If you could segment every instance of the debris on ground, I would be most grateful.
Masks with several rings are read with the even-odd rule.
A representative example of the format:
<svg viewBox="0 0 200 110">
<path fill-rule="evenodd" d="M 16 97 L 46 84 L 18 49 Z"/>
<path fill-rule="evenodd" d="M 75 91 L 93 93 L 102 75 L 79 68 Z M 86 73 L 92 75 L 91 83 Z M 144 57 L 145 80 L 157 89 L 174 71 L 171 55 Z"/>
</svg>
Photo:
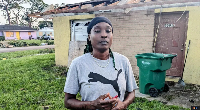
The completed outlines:
<svg viewBox="0 0 200 110">
<path fill-rule="evenodd" d="M 13 48 L 14 46 L 15 45 L 11 45 L 10 46 L 9 41 L 0 41 L 0 48 Z"/>
<path fill-rule="evenodd" d="M 174 83 L 174 85 L 169 85 L 170 88 L 168 92 L 163 92 L 161 95 L 161 97 L 165 99 L 168 103 L 180 106 L 187 108 L 190 108 L 192 106 L 199 106 L 200 104 L 200 85 L 190 84 L 186 84 L 186 86 L 184 87 L 180 86 L 178 83 Z M 170 83 L 172 83 L 171 81 Z"/>
<path fill-rule="evenodd" d="M 169 91 L 167 92 L 163 92 L 158 95 L 158 97 L 149 97 L 151 96 L 147 94 L 143 94 L 138 91 L 140 90 L 136 90 L 136 97 L 140 97 L 145 98 L 148 100 L 152 101 L 153 100 L 157 100 L 163 103 L 163 104 L 170 105 L 176 105 L 185 108 L 191 108 L 191 106 L 200 106 L 200 85 L 190 84 L 185 83 L 187 84 L 185 86 L 181 86 L 176 82 L 170 81 L 166 81 L 166 82 L 169 86 Z M 136 78 L 136 82 L 138 82 L 138 78 L 134 77 Z M 139 88 L 139 85 L 138 86 Z"/>
</svg>

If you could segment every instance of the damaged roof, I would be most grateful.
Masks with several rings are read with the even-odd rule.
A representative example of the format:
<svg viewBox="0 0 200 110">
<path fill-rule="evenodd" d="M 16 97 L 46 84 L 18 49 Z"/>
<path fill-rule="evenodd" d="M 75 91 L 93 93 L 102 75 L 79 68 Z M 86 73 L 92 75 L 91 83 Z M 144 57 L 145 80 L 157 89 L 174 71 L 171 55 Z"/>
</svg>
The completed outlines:
<svg viewBox="0 0 200 110">
<path fill-rule="evenodd" d="M 67 4 L 67 5 L 43 12 L 44 13 L 39 12 L 32 14 L 31 14 L 28 16 L 39 18 L 46 15 L 56 14 L 63 13 L 91 13 L 95 11 L 103 10 L 116 9 L 123 9 L 135 7 L 140 7 L 156 5 L 171 4 L 178 3 L 195 2 L 199 2 L 199 0 L 96 0 L 94 1 L 88 1 L 79 3 L 71 4 Z"/>
<path fill-rule="evenodd" d="M 0 31 L 17 31 L 15 30 L 20 31 L 28 31 L 26 30 L 31 31 L 35 31 L 37 30 L 29 27 L 22 26 L 12 25 L 0 25 Z"/>
</svg>

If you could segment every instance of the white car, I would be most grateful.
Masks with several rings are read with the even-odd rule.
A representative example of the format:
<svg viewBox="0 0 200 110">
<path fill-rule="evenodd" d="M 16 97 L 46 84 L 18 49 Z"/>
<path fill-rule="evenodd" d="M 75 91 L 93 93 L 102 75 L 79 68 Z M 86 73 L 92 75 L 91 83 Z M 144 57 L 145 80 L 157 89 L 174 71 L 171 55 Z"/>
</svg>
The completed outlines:
<svg viewBox="0 0 200 110">
<path fill-rule="evenodd" d="M 43 36 L 43 39 L 46 40 L 54 40 L 54 36 Z"/>
</svg>

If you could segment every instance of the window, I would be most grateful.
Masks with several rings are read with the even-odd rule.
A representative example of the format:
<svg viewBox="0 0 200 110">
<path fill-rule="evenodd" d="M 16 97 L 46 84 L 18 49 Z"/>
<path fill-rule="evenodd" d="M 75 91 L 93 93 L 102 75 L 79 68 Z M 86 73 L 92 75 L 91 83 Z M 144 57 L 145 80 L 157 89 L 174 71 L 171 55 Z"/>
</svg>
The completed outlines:
<svg viewBox="0 0 200 110">
<path fill-rule="evenodd" d="M 6 37 L 14 37 L 14 32 L 6 32 Z"/>
<path fill-rule="evenodd" d="M 43 32 L 39 32 L 39 36 L 43 36 Z"/>
</svg>

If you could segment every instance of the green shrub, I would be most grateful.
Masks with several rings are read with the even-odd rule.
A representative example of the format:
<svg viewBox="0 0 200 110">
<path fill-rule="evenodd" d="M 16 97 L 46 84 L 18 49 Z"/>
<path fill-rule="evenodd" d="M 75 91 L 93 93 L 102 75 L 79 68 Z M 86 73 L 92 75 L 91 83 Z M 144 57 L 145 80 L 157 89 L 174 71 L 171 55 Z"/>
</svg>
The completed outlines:
<svg viewBox="0 0 200 110">
<path fill-rule="evenodd" d="M 49 45 L 54 45 L 54 41 L 52 40 L 18 40 L 14 41 L 10 41 L 9 43 L 10 45 L 14 45 L 15 47 L 19 47 L 32 46 L 40 46 L 42 42 L 43 43 L 47 43 Z"/>
<path fill-rule="evenodd" d="M 46 40 L 45 43 L 47 43 L 49 45 L 54 45 L 54 41 L 50 40 Z"/>
<path fill-rule="evenodd" d="M 18 41 L 10 41 L 9 43 L 10 45 L 14 45 L 16 47 L 23 47 L 28 46 L 28 44 L 22 40 Z"/>
<path fill-rule="evenodd" d="M 0 41 L 4 41 L 5 40 L 5 36 L 0 36 Z"/>
<path fill-rule="evenodd" d="M 41 44 L 34 42 L 30 43 L 27 44 L 30 46 L 39 46 Z"/>
</svg>

